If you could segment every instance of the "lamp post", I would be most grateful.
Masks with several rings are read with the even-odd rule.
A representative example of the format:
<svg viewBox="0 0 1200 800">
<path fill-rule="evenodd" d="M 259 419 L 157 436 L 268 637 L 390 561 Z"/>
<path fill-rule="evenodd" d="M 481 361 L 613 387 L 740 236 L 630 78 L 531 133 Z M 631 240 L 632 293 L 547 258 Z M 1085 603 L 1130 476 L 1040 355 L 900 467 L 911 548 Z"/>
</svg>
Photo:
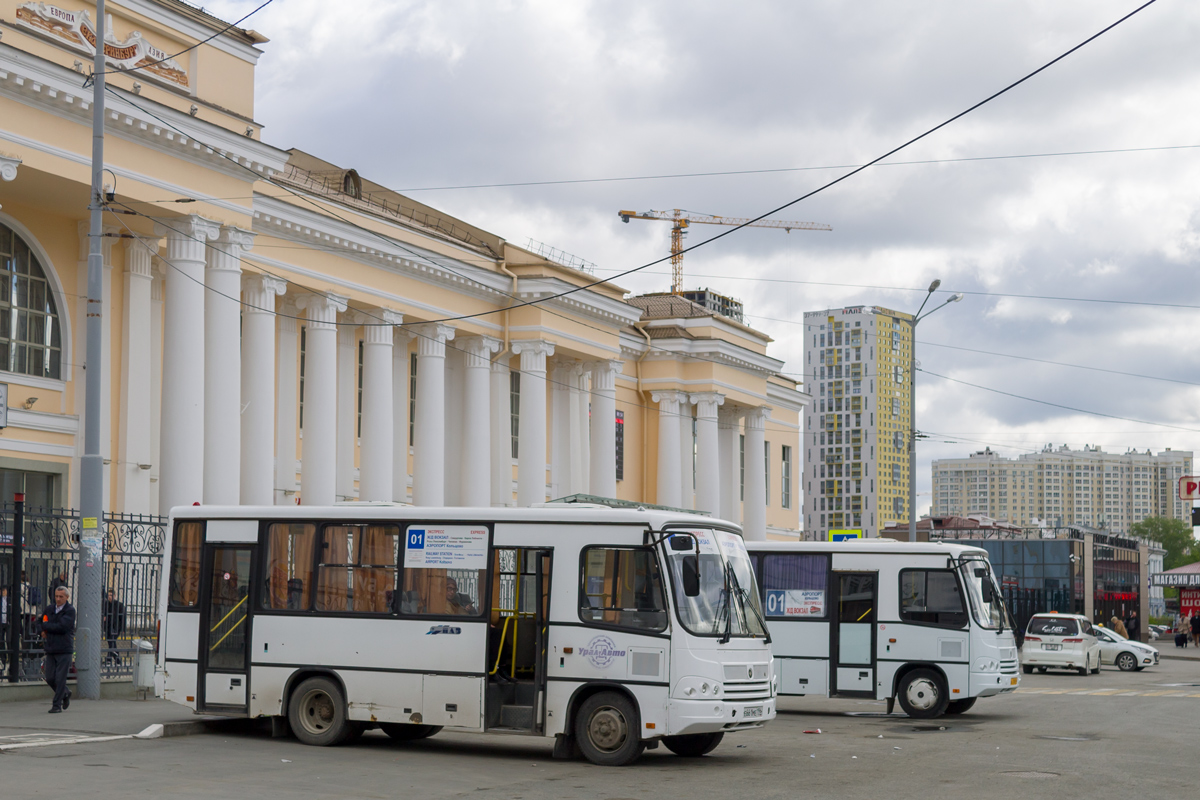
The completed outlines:
<svg viewBox="0 0 1200 800">
<path fill-rule="evenodd" d="M 910 426 L 908 446 L 909 468 L 909 542 L 917 542 L 916 495 L 916 448 L 917 432 L 915 416 L 915 375 L 917 362 L 915 352 L 917 323 L 948 304 L 961 301 L 963 297 L 963 293 L 956 293 L 943 303 L 922 316 L 921 312 L 932 295 L 940 285 L 940 279 L 935 279 L 929 286 L 926 297 L 910 321 L 910 365 L 909 378 Z"/>
</svg>

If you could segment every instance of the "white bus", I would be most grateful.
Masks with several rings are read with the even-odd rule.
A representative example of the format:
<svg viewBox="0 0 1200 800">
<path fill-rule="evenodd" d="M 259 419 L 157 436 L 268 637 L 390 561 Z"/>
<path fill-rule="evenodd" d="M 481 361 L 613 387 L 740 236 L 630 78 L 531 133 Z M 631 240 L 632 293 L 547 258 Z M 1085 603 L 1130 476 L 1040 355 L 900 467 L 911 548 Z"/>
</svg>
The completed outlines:
<svg viewBox="0 0 1200 800">
<path fill-rule="evenodd" d="M 903 543 L 884 538 L 842 542 L 749 543 L 749 550 L 762 591 L 764 613 L 772 635 L 779 694 L 859 697 L 886 700 L 889 714 L 897 697 L 904 711 L 914 719 L 966 712 L 978 698 L 1014 692 L 1020 683 L 1016 639 L 984 549 L 947 542 Z"/>
<path fill-rule="evenodd" d="M 759 727 L 776 716 L 771 654 L 753 571 L 738 527 L 682 512 L 569 505 L 514 509 L 417 508 L 399 505 L 358 503 L 332 507 L 186 507 L 173 509 L 161 605 L 158 671 L 161 696 L 206 714 L 270 718 L 281 733 L 284 721 L 303 743 L 335 745 L 376 726 L 397 740 L 419 739 L 446 730 L 554 737 L 555 756 L 581 755 L 598 764 L 625 765 L 660 742 L 679 756 L 700 756 L 716 747 L 725 733 Z"/>
</svg>

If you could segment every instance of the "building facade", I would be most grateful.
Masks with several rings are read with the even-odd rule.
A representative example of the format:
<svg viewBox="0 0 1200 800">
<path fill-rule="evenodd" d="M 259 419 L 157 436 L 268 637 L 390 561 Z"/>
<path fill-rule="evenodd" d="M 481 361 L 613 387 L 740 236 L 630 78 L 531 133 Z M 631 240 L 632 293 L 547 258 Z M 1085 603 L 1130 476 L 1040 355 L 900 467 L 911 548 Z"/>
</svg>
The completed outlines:
<svg viewBox="0 0 1200 800">
<path fill-rule="evenodd" d="M 1120 534 L 1128 533 L 1133 524 L 1151 516 L 1170 517 L 1190 522 L 1190 503 L 1178 499 L 1177 479 L 1192 472 L 1193 452 L 1167 449 L 1155 454 L 1148 450 L 1106 454 L 1099 446 L 1087 446 L 1081 450 L 1047 445 L 1042 451 L 1005 459 L 988 448 L 960 459 L 940 459 L 932 462 L 933 514 L 937 516 L 982 514 L 1023 526 L 1040 524 L 1092 526 Z"/>
<path fill-rule="evenodd" d="M 805 416 L 804 526 L 807 537 L 824 540 L 831 530 L 857 530 L 874 537 L 888 522 L 908 519 L 908 440 L 912 426 L 908 379 L 912 346 L 911 315 L 869 305 L 805 312 L 804 373 L 815 393 Z"/>
<path fill-rule="evenodd" d="M 427 506 L 525 505 L 580 493 L 703 510 L 745 524 L 748 536 L 799 535 L 800 414 L 809 397 L 768 352 L 769 336 L 680 298 L 644 299 L 374 183 L 357 170 L 266 143 L 254 114 L 254 68 L 266 39 L 176 0 L 112 0 L 107 28 L 106 166 L 112 182 L 104 240 L 103 363 L 92 372 L 101 383 L 106 510 L 152 514 L 189 504 L 326 504 L 341 500 L 404 501 Z M 25 492 L 28 505 L 77 505 L 82 434 L 88 234 L 91 91 L 81 87 L 91 56 L 93 6 L 82 0 L 64 6 L 0 0 L 0 381 L 9 385 L 8 427 L 0 432 L 0 490 Z"/>
</svg>

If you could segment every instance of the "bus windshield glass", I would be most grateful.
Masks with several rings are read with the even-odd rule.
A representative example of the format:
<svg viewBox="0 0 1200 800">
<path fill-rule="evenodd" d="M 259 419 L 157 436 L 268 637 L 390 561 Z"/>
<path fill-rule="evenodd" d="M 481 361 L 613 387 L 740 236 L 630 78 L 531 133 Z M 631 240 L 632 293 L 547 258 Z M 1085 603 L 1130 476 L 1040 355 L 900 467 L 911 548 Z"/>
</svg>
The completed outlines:
<svg viewBox="0 0 1200 800">
<path fill-rule="evenodd" d="M 996 584 L 989 562 L 984 557 L 965 557 L 960 562 L 960 569 L 962 578 L 967 590 L 973 614 L 978 625 L 988 629 L 998 629 L 1002 627 L 1005 614 L 1002 596 Z"/>
<path fill-rule="evenodd" d="M 757 637 L 766 635 L 753 569 L 742 539 L 734 534 L 701 529 L 687 531 L 694 536 L 682 536 L 687 542 L 687 549 L 677 550 L 670 546 L 670 541 L 679 538 L 679 533 L 670 538 L 667 549 L 676 604 L 681 622 L 688 631 L 698 635 L 730 637 Z M 698 560 L 700 590 L 698 596 L 688 597 L 684 591 L 683 566 L 688 556 Z"/>
</svg>

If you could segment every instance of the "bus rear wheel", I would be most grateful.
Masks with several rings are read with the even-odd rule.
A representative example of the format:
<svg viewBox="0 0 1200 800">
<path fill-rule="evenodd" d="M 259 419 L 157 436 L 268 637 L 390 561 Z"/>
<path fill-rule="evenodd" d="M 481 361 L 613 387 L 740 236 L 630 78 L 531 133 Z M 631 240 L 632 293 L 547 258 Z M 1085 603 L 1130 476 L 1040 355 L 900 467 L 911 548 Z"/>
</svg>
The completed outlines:
<svg viewBox="0 0 1200 800">
<path fill-rule="evenodd" d="M 956 715 L 966 713 L 976 702 L 977 698 L 972 697 L 959 700 L 950 701 L 947 705 L 945 713 L 948 715 Z"/>
<path fill-rule="evenodd" d="M 898 688 L 899 701 L 906 714 L 911 718 L 924 719 L 936 718 L 944 713 L 948 702 L 948 693 L 943 679 L 940 674 L 930 669 L 920 668 L 907 673 L 902 679 Z"/>
<path fill-rule="evenodd" d="M 593 763 L 603 766 L 624 766 L 636 761 L 646 746 L 640 737 L 640 720 L 637 709 L 625 695 L 614 692 L 601 692 L 586 699 L 580 708 L 575 721 L 576 740 L 584 756 Z"/>
<path fill-rule="evenodd" d="M 329 746 L 343 743 L 353 732 L 353 728 L 347 717 L 344 698 L 338 686 L 333 680 L 323 677 L 312 677 L 303 681 L 292 694 L 289 705 L 289 723 L 297 738 L 304 744 L 319 746 Z"/>
<path fill-rule="evenodd" d="M 380 727 L 387 736 L 398 741 L 413 741 L 431 737 L 442 730 L 442 726 L 398 723 L 381 723 Z"/>
<path fill-rule="evenodd" d="M 664 737 L 663 742 L 666 748 L 678 756 L 685 757 L 701 757 L 711 752 L 719 745 L 723 738 L 724 732 L 671 736 Z"/>
</svg>

